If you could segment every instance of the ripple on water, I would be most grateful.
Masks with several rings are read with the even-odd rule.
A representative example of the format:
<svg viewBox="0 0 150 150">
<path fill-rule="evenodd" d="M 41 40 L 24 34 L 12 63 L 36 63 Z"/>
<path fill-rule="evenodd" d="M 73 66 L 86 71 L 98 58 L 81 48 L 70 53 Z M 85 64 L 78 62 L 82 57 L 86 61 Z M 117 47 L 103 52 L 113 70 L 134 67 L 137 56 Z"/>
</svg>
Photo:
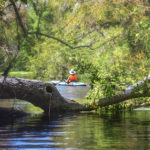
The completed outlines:
<svg viewBox="0 0 150 150">
<path fill-rule="evenodd" d="M 48 118 L 41 117 L 28 117 L 18 120 L 11 125 L 1 126 L 0 129 L 0 149 L 13 150 L 19 149 L 20 150 L 46 150 L 50 149 L 59 150 L 70 150 L 68 149 L 75 150 L 118 150 L 122 149 L 127 150 L 141 150 L 145 149 L 146 150 L 150 149 L 150 111 L 145 111 L 137 111 L 118 113 L 94 114 L 86 114 L 66 115 L 62 115 L 57 117 L 52 120 L 48 120 Z"/>
</svg>

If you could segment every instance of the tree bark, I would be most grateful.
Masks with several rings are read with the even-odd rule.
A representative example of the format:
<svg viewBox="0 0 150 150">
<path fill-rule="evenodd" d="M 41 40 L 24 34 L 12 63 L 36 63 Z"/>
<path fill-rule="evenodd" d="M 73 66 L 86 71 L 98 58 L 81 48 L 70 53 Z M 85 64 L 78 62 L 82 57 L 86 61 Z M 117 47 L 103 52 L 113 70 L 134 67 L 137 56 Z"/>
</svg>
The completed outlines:
<svg viewBox="0 0 150 150">
<path fill-rule="evenodd" d="M 83 105 L 81 105 L 72 100 L 64 99 L 66 98 L 62 97 L 54 85 L 50 84 L 51 83 L 44 82 L 37 80 L 32 80 L 17 78 L 8 78 L 0 77 L 0 99 L 10 99 L 14 98 L 18 99 L 25 100 L 41 108 L 46 112 L 55 112 L 74 111 L 78 111 L 82 109 L 83 107 Z"/>
</svg>

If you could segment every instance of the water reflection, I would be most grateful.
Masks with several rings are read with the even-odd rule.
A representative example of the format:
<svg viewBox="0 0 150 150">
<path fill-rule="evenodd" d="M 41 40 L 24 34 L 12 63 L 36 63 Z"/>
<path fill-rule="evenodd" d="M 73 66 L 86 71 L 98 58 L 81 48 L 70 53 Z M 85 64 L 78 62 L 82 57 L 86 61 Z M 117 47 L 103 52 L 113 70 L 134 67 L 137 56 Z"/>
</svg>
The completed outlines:
<svg viewBox="0 0 150 150">
<path fill-rule="evenodd" d="M 75 100 L 76 99 L 81 99 L 85 98 L 85 97 L 87 94 L 89 90 L 89 86 L 58 86 L 60 85 L 56 86 L 56 87 L 60 93 L 63 97 Z"/>
<path fill-rule="evenodd" d="M 24 112 L 31 114 L 39 114 L 43 113 L 43 110 L 41 108 L 37 107 L 32 104 L 28 102 L 23 100 L 13 99 L 0 99 L 0 110 L 3 108 L 7 108 L 11 110 L 13 108 L 15 110 L 21 111 Z M 1 118 L 1 113 L 0 116 Z"/>
<path fill-rule="evenodd" d="M 69 114 L 63 115 L 51 116 L 51 120 L 44 116 L 40 116 L 26 117 L 16 121 L 14 124 L 6 126 L 0 126 L 0 148 L 3 149 L 23 149 L 27 150 L 32 149 L 40 150 L 47 149 L 62 149 L 81 150 L 86 149 L 91 150 L 117 150 L 124 149 L 141 150 L 145 149 L 146 150 L 150 149 L 150 112 L 146 111 L 132 111 L 134 112 L 118 113 L 107 113 L 99 115 L 90 113 L 91 114 Z"/>
</svg>

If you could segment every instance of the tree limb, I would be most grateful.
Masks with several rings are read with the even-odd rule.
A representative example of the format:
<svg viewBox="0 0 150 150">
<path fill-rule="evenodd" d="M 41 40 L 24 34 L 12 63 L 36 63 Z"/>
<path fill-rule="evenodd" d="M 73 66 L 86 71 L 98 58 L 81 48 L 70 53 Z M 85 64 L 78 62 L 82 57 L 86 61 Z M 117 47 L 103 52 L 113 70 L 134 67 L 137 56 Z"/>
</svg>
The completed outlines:
<svg viewBox="0 0 150 150">
<path fill-rule="evenodd" d="M 150 83 L 150 75 L 147 75 L 149 76 L 143 79 L 144 80 L 139 81 L 135 84 L 128 87 L 124 92 L 124 93 L 110 97 L 104 98 L 99 100 L 95 102 L 98 105 L 96 106 L 103 107 L 114 104 L 130 99 L 141 97 L 150 97 L 150 90 L 149 86 L 148 88 L 144 90 L 144 87 L 147 86 L 147 83 Z M 141 93 L 140 90 L 143 90 Z"/>
<path fill-rule="evenodd" d="M 13 0 L 10 0 L 11 3 L 14 9 L 16 16 L 16 17 L 21 28 L 23 32 L 25 37 L 27 37 L 27 31 L 24 25 L 23 24 L 22 20 L 19 14 L 19 12 L 15 3 Z"/>
<path fill-rule="evenodd" d="M 24 100 L 28 101 L 37 106 L 41 107 L 45 112 L 49 112 L 49 102 L 51 99 L 51 111 L 55 112 L 58 111 L 89 111 L 95 109 L 95 107 L 93 107 L 93 104 L 96 104 L 96 106 L 102 107 L 118 103 L 129 99 L 141 97 L 150 97 L 150 89 L 145 90 L 141 93 L 138 91 L 136 91 L 139 86 L 141 90 L 144 87 L 146 83 L 150 83 L 150 74 L 148 77 L 127 88 L 123 94 L 112 96 L 114 97 L 108 98 L 104 98 L 94 102 L 92 105 L 79 104 L 74 101 L 63 98 L 55 87 L 51 84 L 47 82 L 42 82 L 37 80 L 33 80 L 17 78 L 6 78 L 4 81 L 4 77 L 0 77 L 0 99 L 11 99 L 15 98 Z"/>
<path fill-rule="evenodd" d="M 72 49 L 83 48 L 85 47 L 90 48 L 91 47 L 91 43 L 90 45 L 83 45 L 74 47 L 70 45 L 66 42 L 65 42 L 62 40 L 56 37 L 46 34 L 38 32 L 28 32 L 28 34 L 36 34 L 49 38 L 53 39 L 63 44 Z"/>
<path fill-rule="evenodd" d="M 51 100 L 51 112 L 55 112 L 59 111 L 63 112 L 68 111 L 77 111 L 82 110 L 82 109 L 84 106 L 72 100 L 64 99 L 66 98 L 62 97 L 58 91 L 55 86 L 50 83 L 37 80 L 33 80 L 17 78 L 11 78 L 7 77 L 5 80 L 4 77 L 0 77 L 0 99 L 12 99 L 16 98 L 17 99 L 25 100 L 43 109 L 46 113 L 49 112 L 49 104 Z"/>
</svg>

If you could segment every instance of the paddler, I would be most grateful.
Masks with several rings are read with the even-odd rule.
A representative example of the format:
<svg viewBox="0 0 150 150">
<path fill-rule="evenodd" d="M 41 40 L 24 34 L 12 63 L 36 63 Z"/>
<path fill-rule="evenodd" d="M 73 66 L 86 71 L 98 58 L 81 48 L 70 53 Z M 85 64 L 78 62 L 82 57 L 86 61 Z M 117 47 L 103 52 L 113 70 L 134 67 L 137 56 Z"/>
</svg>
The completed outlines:
<svg viewBox="0 0 150 150">
<path fill-rule="evenodd" d="M 72 68 L 69 72 L 70 74 L 67 80 L 65 81 L 68 83 L 72 82 L 76 82 L 77 81 L 77 77 L 76 73 Z"/>
</svg>

